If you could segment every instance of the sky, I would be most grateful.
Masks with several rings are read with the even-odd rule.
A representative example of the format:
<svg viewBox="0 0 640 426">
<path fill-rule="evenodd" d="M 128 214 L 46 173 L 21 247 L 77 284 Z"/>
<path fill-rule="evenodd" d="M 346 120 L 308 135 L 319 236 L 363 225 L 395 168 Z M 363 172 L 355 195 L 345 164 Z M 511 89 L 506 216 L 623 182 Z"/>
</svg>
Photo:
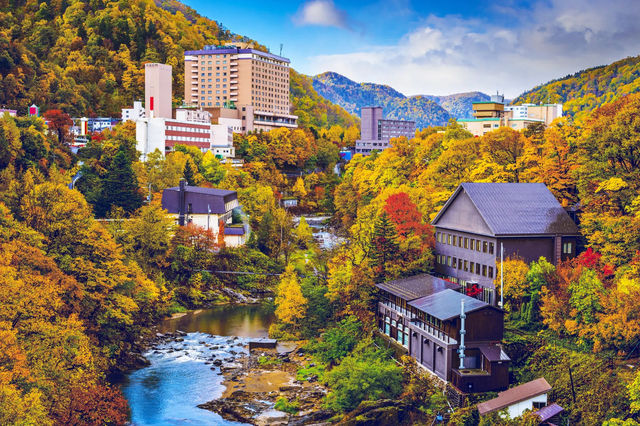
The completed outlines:
<svg viewBox="0 0 640 426">
<path fill-rule="evenodd" d="M 366 1 L 316 0 L 299 1 L 213 0 L 184 0 L 186 4 L 204 15 L 221 23 L 232 32 L 247 36 L 270 48 L 272 53 L 279 54 L 282 44 L 282 55 L 289 58 L 294 69 L 305 74 L 314 75 L 327 71 L 337 72 L 355 81 L 386 84 L 408 96 L 421 94 L 442 95 L 478 90 L 488 94 L 499 92 L 510 98 L 538 85 L 590 67 L 607 64 L 626 57 L 640 55 L 640 0 L 506 0 L 496 1 L 474 0 L 465 1 L 445 0 L 374 0 Z"/>
</svg>

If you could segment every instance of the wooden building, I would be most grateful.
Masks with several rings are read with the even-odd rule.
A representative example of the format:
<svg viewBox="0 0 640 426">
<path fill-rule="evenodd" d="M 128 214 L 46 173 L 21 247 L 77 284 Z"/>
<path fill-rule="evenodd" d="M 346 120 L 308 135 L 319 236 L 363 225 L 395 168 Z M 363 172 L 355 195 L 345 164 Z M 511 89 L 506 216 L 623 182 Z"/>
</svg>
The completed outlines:
<svg viewBox="0 0 640 426">
<path fill-rule="evenodd" d="M 481 291 L 479 298 L 491 304 L 497 303 L 494 280 L 499 277 L 500 250 L 503 245 L 505 258 L 513 255 L 521 257 L 528 263 L 544 257 L 553 264 L 575 256 L 579 231 L 575 223 L 543 183 L 461 183 L 431 223 L 436 229 L 436 273 L 461 285 L 465 292 L 471 285 L 478 285 Z"/>
<path fill-rule="evenodd" d="M 483 392 L 505 389 L 509 384 L 508 371 L 510 360 L 500 346 L 503 335 L 503 310 L 462 293 L 460 285 L 426 274 L 377 284 L 380 294 L 377 314 L 379 331 L 405 348 L 418 364 L 465 393 Z M 459 352 L 462 325 L 461 321 L 462 305 L 464 301 L 465 325 L 465 348 L 462 369 Z"/>
</svg>

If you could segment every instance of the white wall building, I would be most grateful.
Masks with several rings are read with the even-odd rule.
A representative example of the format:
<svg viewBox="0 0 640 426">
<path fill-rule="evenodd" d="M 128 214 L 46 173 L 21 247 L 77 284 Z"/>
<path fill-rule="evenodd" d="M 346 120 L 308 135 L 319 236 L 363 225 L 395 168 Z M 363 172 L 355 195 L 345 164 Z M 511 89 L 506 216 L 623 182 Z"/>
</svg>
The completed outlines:
<svg viewBox="0 0 640 426">
<path fill-rule="evenodd" d="M 145 118 L 145 109 L 141 101 L 134 101 L 132 108 L 122 108 L 122 122 L 129 121 L 137 121 L 140 119 Z"/>
<path fill-rule="evenodd" d="M 548 405 L 548 399 L 547 394 L 553 389 L 543 377 L 520 385 L 499 393 L 498 397 L 481 403 L 477 406 L 480 416 L 484 416 L 491 413 L 496 412 L 506 411 L 510 418 L 514 419 L 520 416 L 527 410 L 536 411 Z"/>
</svg>

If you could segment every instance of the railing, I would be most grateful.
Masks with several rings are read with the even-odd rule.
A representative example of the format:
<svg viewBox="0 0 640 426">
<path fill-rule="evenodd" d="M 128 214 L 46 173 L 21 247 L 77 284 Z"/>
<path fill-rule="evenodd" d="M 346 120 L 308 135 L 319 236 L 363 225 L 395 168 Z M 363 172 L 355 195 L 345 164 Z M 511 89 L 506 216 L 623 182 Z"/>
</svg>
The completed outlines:
<svg viewBox="0 0 640 426">
<path fill-rule="evenodd" d="M 388 301 L 381 301 L 380 303 L 385 306 L 396 311 L 396 312 L 405 316 L 409 318 L 411 322 L 419 328 L 424 331 L 431 336 L 447 344 L 457 344 L 457 340 L 454 339 L 441 330 L 423 322 L 416 318 L 414 314 L 408 310 L 392 302 Z"/>
</svg>

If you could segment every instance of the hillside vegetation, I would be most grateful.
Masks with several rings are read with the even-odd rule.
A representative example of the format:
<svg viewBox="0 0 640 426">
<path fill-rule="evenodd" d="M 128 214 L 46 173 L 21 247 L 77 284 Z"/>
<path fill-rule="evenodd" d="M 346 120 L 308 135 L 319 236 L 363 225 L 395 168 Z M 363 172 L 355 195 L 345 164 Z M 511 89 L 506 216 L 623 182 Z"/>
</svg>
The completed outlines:
<svg viewBox="0 0 640 426">
<path fill-rule="evenodd" d="M 563 103 L 565 114 L 572 116 L 583 116 L 585 112 L 590 111 L 606 103 L 611 102 L 626 95 L 640 91 L 640 55 L 623 59 L 608 65 L 587 69 L 565 77 L 551 81 L 525 92 L 516 98 L 512 103 Z"/>
<path fill-rule="evenodd" d="M 454 94 L 442 96 L 428 95 L 406 96 L 389 86 L 371 83 L 357 83 L 335 72 L 326 72 L 313 77 L 313 87 L 323 97 L 341 106 L 352 114 L 359 114 L 362 107 L 371 106 L 382 106 L 386 117 L 394 119 L 414 120 L 419 128 L 446 124 L 450 118 L 470 118 L 472 114 L 472 102 L 487 101 L 491 98 L 482 92 L 471 92 Z"/>
<path fill-rule="evenodd" d="M 43 110 L 54 108 L 60 109 L 74 116 L 89 115 L 120 116 L 120 109 L 143 97 L 144 91 L 144 62 L 165 62 L 173 67 L 173 97 L 175 102 L 181 102 L 184 91 L 184 51 L 197 49 L 208 44 L 219 44 L 233 40 L 252 41 L 226 30 L 219 22 L 200 16 L 193 10 L 176 1 L 131 0 L 113 1 L 104 0 L 80 1 L 19 2 L 0 0 L 0 105 L 16 109 L 25 114 L 28 106 L 35 102 Z M 294 97 L 293 102 L 304 117 L 303 122 L 323 123 L 328 128 L 336 117 L 340 123 L 352 121 L 345 112 L 312 94 L 309 89 L 300 89 L 295 93 L 310 100 L 300 101 Z M 304 86 L 295 81 L 297 74 L 292 72 L 292 86 Z M 255 42 L 257 48 L 267 50 Z"/>
</svg>

